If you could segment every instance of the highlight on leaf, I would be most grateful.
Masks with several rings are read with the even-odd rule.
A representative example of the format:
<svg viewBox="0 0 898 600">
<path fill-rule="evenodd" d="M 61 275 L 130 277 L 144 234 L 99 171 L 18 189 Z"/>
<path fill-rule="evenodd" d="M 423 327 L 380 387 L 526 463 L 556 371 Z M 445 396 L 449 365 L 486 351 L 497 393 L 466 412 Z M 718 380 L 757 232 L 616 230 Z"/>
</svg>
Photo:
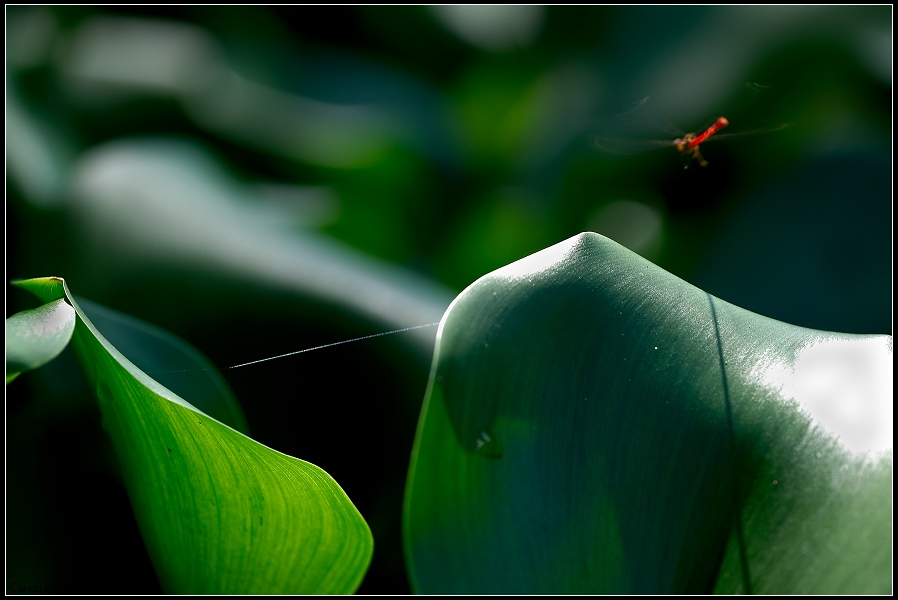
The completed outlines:
<svg viewBox="0 0 898 600">
<path fill-rule="evenodd" d="M 22 311 L 6 319 L 6 384 L 10 383 L 22 372 L 40 367 L 57 357 L 69 343 L 75 327 L 75 311 L 62 297 L 34 309 Z"/>
<path fill-rule="evenodd" d="M 441 323 L 407 486 L 404 534 L 413 589 L 430 594 L 888 593 L 891 588 L 892 361 L 890 336 L 838 334 L 798 327 L 760 316 L 709 295 L 603 236 L 586 232 L 483 276 L 456 298 Z"/>
</svg>

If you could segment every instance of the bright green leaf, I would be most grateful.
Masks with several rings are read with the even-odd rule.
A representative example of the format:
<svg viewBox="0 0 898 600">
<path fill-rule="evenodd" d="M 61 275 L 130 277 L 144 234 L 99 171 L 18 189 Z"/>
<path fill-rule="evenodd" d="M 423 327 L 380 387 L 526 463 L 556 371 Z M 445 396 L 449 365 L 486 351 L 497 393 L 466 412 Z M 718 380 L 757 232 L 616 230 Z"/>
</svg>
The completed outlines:
<svg viewBox="0 0 898 600">
<path fill-rule="evenodd" d="M 6 383 L 10 382 L 22 372 L 40 367 L 59 355 L 68 344 L 75 328 L 75 311 L 64 299 L 59 298 L 35 309 L 20 312 L 6 319 Z"/>
<path fill-rule="evenodd" d="M 422 593 L 889 593 L 891 589 L 892 366 L 891 337 L 839 334 L 796 327 L 754 314 L 706 294 L 602 236 L 585 233 L 482 277 L 457 298 L 442 320 L 407 489 L 405 535 L 413 588 Z"/>
<path fill-rule="evenodd" d="M 201 353 L 183 340 L 157 327 L 82 298 L 76 298 L 79 308 L 110 343 L 142 371 L 182 398 L 189 398 L 191 404 L 207 415 L 249 436 L 249 428 L 239 404 L 217 368 Z"/>
<path fill-rule="evenodd" d="M 78 315 L 72 342 L 98 395 L 104 425 L 113 441 L 140 529 L 164 589 L 180 594 L 351 593 L 360 585 L 371 558 L 374 543 L 366 523 L 337 483 L 318 467 L 267 448 L 201 411 L 141 371 L 100 333 L 72 297 L 61 278 L 17 282 L 47 302 L 65 296 Z"/>
</svg>

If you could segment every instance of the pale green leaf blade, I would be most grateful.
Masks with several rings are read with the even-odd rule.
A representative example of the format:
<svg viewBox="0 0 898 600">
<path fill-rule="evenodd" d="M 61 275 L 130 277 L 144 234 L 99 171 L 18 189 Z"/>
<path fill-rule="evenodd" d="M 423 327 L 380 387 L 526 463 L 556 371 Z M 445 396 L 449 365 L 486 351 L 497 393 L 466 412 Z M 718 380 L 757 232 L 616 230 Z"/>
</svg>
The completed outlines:
<svg viewBox="0 0 898 600">
<path fill-rule="evenodd" d="M 75 310 L 61 297 L 35 309 L 20 312 L 6 319 L 6 378 L 7 384 L 23 371 L 34 369 L 47 363 L 60 354 L 70 341 L 75 327 Z"/>
</svg>

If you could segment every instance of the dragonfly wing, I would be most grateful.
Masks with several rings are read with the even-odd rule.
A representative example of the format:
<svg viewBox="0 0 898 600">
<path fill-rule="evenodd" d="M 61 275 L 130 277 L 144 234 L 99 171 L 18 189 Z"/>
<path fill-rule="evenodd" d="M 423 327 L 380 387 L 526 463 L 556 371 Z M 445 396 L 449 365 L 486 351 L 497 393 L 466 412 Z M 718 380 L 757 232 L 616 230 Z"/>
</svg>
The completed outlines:
<svg viewBox="0 0 898 600">
<path fill-rule="evenodd" d="M 672 141 L 660 140 L 642 140 L 630 138 L 615 137 L 611 137 L 600 135 L 596 135 L 593 139 L 595 147 L 607 153 L 629 155 L 638 154 L 664 147 L 671 147 L 674 145 Z"/>
<path fill-rule="evenodd" d="M 599 133 L 593 137 L 595 147 L 604 151 L 617 154 L 636 154 L 660 148 L 673 146 L 673 140 L 683 137 L 684 133 L 670 122 L 661 109 L 651 98 L 647 97 L 637 103 L 630 110 L 599 123 L 594 130 Z"/>
<path fill-rule="evenodd" d="M 658 104 L 651 97 L 647 97 L 637 103 L 629 110 L 613 118 L 612 125 L 622 130 L 626 129 L 630 133 L 638 134 L 642 133 L 644 137 L 660 137 L 664 134 L 669 135 L 672 139 L 682 137 L 686 133 L 673 124 Z"/>
<path fill-rule="evenodd" d="M 716 140 L 750 136 L 754 135 L 779 131 L 792 127 L 795 123 L 783 123 L 779 124 L 750 130 L 734 132 L 730 132 L 715 134 L 705 140 L 702 144 Z"/>
</svg>

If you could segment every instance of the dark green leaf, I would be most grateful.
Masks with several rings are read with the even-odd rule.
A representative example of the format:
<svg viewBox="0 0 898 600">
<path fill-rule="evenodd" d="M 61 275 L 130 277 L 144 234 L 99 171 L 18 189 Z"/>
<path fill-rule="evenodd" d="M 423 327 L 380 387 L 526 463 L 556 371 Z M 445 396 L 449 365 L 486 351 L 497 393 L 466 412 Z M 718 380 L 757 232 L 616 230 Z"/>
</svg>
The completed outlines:
<svg viewBox="0 0 898 600">
<path fill-rule="evenodd" d="M 828 333 L 796 327 L 751 313 L 706 294 L 602 236 L 583 234 L 484 276 L 456 299 L 441 323 L 428 393 L 419 426 L 406 501 L 406 543 L 414 588 L 423 593 L 889 593 L 891 586 L 891 337 Z"/>
</svg>

